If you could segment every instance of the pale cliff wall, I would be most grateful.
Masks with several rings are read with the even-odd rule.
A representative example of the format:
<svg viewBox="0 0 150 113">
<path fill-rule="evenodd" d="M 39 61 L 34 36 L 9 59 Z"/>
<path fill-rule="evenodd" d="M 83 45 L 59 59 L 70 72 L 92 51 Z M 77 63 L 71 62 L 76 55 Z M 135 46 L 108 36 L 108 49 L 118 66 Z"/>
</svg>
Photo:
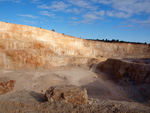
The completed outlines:
<svg viewBox="0 0 150 113">
<path fill-rule="evenodd" d="M 3 68 L 7 69 L 22 68 L 26 67 L 27 68 L 33 67 L 34 68 L 41 67 L 62 66 L 73 64 L 83 64 L 87 63 L 90 58 L 95 58 L 122 57 L 120 58 L 127 57 L 133 57 L 131 58 L 138 57 L 150 57 L 150 46 L 148 45 L 135 44 L 115 43 L 109 43 L 93 41 L 88 41 L 80 38 L 76 38 L 74 37 L 61 34 L 51 31 L 43 29 L 33 27 L 29 26 L 13 24 L 8 23 L 0 22 L 0 67 Z"/>
</svg>

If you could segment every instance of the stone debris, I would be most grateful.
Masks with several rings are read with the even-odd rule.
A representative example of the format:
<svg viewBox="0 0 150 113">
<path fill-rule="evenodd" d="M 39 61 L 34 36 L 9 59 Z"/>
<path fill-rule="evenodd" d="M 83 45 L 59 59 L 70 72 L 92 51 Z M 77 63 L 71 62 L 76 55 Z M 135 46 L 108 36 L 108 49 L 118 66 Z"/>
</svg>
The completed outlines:
<svg viewBox="0 0 150 113">
<path fill-rule="evenodd" d="M 47 90 L 45 95 L 46 95 L 47 100 L 52 102 L 53 101 L 61 101 L 67 103 L 78 104 L 82 104 L 86 105 L 88 101 L 87 90 L 84 88 L 79 86 L 67 85 L 65 86 L 53 86 L 51 87 Z"/>
<path fill-rule="evenodd" d="M 15 81 L 13 80 L 9 80 L 6 78 L 0 78 L 0 95 L 6 94 L 8 92 L 12 91 L 14 87 Z"/>
</svg>

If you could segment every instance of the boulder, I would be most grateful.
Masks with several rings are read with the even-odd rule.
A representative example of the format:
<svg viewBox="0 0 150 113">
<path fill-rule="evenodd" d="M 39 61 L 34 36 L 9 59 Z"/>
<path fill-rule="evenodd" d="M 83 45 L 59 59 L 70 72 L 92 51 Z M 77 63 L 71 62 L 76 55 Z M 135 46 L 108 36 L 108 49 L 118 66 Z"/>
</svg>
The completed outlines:
<svg viewBox="0 0 150 113">
<path fill-rule="evenodd" d="M 68 103 L 77 104 L 87 104 L 88 100 L 87 91 L 85 88 L 77 86 L 69 85 L 65 85 L 67 86 L 53 86 L 49 88 L 46 92 L 45 97 L 46 95 L 47 100 L 52 102 L 53 101 L 59 101 Z"/>
<path fill-rule="evenodd" d="M 0 78 L 0 95 L 5 94 L 8 92 L 12 91 L 14 87 L 15 81 L 14 80 L 10 80 L 6 78 Z"/>
</svg>

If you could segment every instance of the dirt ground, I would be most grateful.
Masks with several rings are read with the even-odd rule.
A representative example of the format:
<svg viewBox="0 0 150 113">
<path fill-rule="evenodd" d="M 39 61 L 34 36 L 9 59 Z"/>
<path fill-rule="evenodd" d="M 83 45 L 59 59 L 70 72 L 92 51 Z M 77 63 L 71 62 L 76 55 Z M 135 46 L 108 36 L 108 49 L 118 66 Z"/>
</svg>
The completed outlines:
<svg viewBox="0 0 150 113">
<path fill-rule="evenodd" d="M 0 111 L 1 113 L 8 112 L 15 112 L 13 113 L 22 112 L 54 112 L 91 112 L 142 112 L 140 113 L 145 112 L 149 113 L 150 111 L 150 101 L 141 96 L 139 91 L 136 89 L 131 93 L 128 88 L 121 86 L 110 78 L 107 74 L 95 70 L 93 65 L 93 69 L 86 66 L 83 66 L 79 67 L 73 67 L 67 68 L 63 67 L 58 69 L 48 70 L 0 70 L 0 76 L 1 80 L 9 79 L 11 80 L 15 80 L 16 82 L 13 90 L 12 91 L 0 96 Z M 51 86 L 55 86 L 56 85 L 73 85 L 82 86 L 86 88 L 88 92 L 88 94 L 89 100 L 88 105 L 75 105 L 60 103 L 51 103 L 46 101 L 44 95 L 46 90 Z M 1 78 L 6 78 L 4 79 Z"/>
</svg>

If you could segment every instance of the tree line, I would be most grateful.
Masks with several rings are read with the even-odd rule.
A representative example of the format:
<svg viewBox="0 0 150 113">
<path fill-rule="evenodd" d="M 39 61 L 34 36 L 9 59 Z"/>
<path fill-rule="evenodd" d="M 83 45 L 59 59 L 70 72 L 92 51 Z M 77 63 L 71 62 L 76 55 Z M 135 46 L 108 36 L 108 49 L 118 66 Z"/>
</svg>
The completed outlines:
<svg viewBox="0 0 150 113">
<path fill-rule="evenodd" d="M 143 43 L 141 42 L 137 42 L 123 41 L 121 39 L 121 41 L 118 39 L 111 39 L 113 40 L 105 39 L 87 39 L 85 40 L 98 41 L 104 42 L 117 43 L 127 43 L 140 44 L 147 44 L 147 42 Z"/>
</svg>

